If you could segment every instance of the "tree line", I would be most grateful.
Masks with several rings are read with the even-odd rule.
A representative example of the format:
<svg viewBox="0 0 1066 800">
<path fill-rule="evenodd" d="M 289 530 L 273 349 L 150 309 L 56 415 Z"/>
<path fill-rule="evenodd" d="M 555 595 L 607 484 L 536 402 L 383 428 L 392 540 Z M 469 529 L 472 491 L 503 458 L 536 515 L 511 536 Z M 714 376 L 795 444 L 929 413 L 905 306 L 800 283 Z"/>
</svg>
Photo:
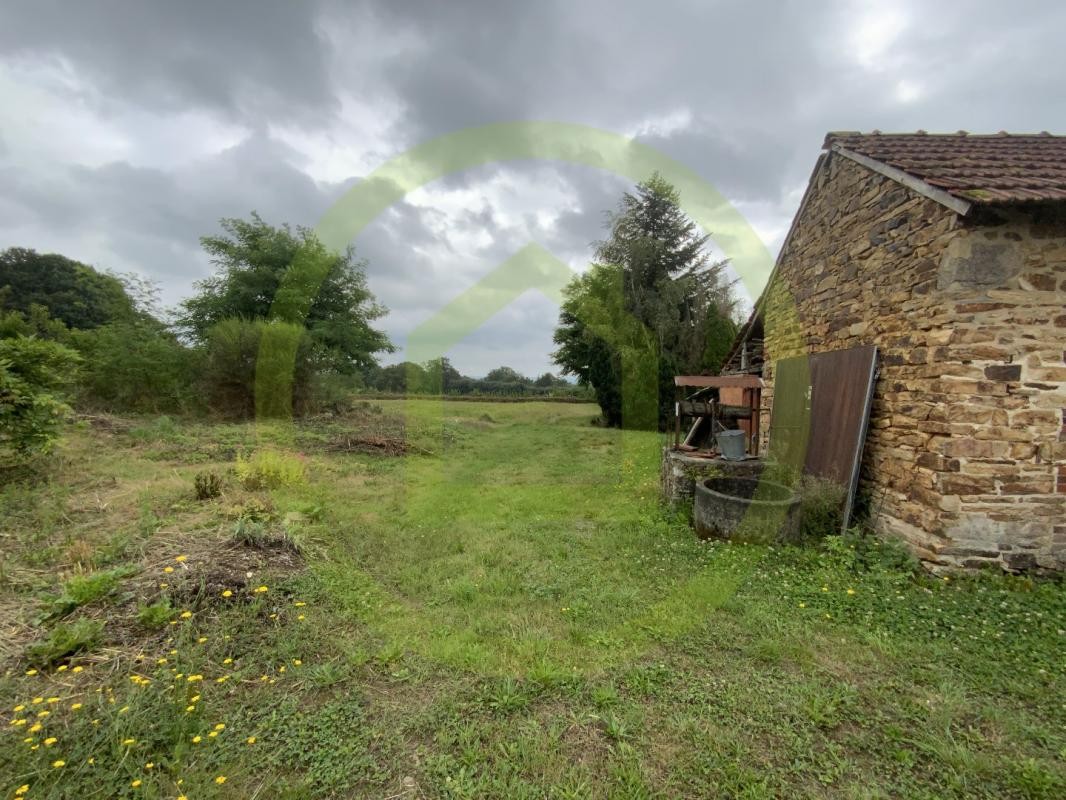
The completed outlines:
<svg viewBox="0 0 1066 800">
<path fill-rule="evenodd" d="M 446 356 L 420 364 L 406 360 L 397 364 L 372 368 L 364 376 L 367 389 L 387 394 L 412 394 L 502 397 L 555 397 L 593 399 L 589 387 L 578 385 L 547 371 L 536 378 L 527 377 L 509 366 L 502 366 L 492 369 L 482 378 L 470 377 L 461 374 Z"/>
<path fill-rule="evenodd" d="M 387 312 L 367 287 L 366 264 L 351 248 L 331 252 L 309 228 L 271 225 L 254 213 L 247 219 L 222 219 L 221 233 L 200 239 L 215 268 L 175 310 L 163 311 L 156 287 L 136 276 L 105 273 L 63 256 L 16 247 L 0 252 L 0 462 L 16 460 L 46 448 L 71 405 L 87 410 L 160 413 L 208 413 L 236 418 L 267 414 L 304 414 L 344 404 L 357 390 L 396 393 L 595 397 L 607 425 L 661 427 L 671 412 L 673 374 L 714 371 L 723 360 L 735 332 L 733 296 L 722 263 L 709 257 L 707 238 L 682 211 L 677 191 L 657 174 L 624 195 L 616 211 L 608 215 L 608 238 L 595 244 L 593 264 L 567 287 L 556 334 L 554 360 L 578 385 L 549 373 L 531 379 L 506 366 L 492 370 L 483 378 L 464 377 L 445 357 L 422 365 L 409 362 L 383 366 L 379 359 L 396 348 L 375 322 Z"/>
</svg>

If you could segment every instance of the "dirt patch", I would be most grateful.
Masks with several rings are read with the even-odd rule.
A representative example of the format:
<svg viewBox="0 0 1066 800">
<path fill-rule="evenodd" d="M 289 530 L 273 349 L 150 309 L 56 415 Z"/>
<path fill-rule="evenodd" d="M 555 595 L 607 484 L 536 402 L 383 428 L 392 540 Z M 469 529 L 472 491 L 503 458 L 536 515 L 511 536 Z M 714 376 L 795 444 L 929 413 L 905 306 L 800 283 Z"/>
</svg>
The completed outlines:
<svg viewBox="0 0 1066 800">
<path fill-rule="evenodd" d="M 322 449 L 327 452 L 363 453 L 367 454 L 389 456 L 400 456 L 410 452 L 426 453 L 423 449 L 415 447 L 400 436 L 366 434 L 357 435 L 341 435 L 326 442 Z"/>
</svg>

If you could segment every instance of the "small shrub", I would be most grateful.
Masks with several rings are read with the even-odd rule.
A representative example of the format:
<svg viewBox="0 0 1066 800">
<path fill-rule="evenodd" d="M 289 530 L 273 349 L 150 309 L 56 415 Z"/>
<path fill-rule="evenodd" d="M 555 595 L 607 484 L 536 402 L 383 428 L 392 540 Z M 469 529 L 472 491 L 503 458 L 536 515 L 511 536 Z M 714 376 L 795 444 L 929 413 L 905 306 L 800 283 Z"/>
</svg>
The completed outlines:
<svg viewBox="0 0 1066 800">
<path fill-rule="evenodd" d="M 816 541 L 840 533 L 843 519 L 843 507 L 846 496 L 846 488 L 834 482 L 805 475 L 799 482 L 797 489 L 800 499 L 800 536 L 803 541 Z"/>
<path fill-rule="evenodd" d="M 45 639 L 30 646 L 27 651 L 27 655 L 31 662 L 43 666 L 50 666 L 74 654 L 90 650 L 99 643 L 103 630 L 103 622 L 97 620 L 81 619 L 71 623 L 61 623 L 54 628 Z"/>
<path fill-rule="evenodd" d="M 253 497 L 226 510 L 226 514 L 232 519 L 259 522 L 269 522 L 275 518 L 276 512 L 273 506 L 269 501 Z"/>
<path fill-rule="evenodd" d="M 197 500 L 203 501 L 219 497 L 222 490 L 222 479 L 218 474 L 210 471 L 201 471 L 196 474 L 194 478 L 195 494 Z"/>
<path fill-rule="evenodd" d="M 302 455 L 288 454 L 273 450 L 261 450 L 246 459 L 238 454 L 235 469 L 237 479 L 245 489 L 251 491 L 298 485 L 306 483 L 306 461 Z"/>
<path fill-rule="evenodd" d="M 60 426 L 70 409 L 61 397 L 80 361 L 77 353 L 59 343 L 23 336 L 0 339 L 0 465 L 11 466 L 23 463 L 33 456 L 48 451 L 59 435 Z"/>
<path fill-rule="evenodd" d="M 138 623 L 144 627 L 150 629 L 155 629 L 160 628 L 167 624 L 173 617 L 173 609 L 168 602 L 164 600 L 150 605 L 143 606 L 138 610 L 137 617 Z"/>
</svg>

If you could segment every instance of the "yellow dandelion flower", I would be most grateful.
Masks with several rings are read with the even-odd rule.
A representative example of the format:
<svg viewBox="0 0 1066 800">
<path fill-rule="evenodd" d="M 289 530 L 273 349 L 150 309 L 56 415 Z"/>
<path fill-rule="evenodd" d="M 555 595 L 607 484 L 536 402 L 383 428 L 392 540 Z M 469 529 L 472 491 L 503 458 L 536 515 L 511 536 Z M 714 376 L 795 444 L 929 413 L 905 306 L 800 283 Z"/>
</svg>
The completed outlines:
<svg viewBox="0 0 1066 800">
<path fill-rule="evenodd" d="M 194 712 L 195 711 L 195 707 L 194 705 L 190 705 L 186 707 L 185 711 L 188 713 Z"/>
<path fill-rule="evenodd" d="M 128 712 L 129 710 L 129 706 L 124 706 L 117 712 L 120 714 L 124 714 Z"/>
<path fill-rule="evenodd" d="M 856 590 L 852 588 L 848 588 L 845 592 L 849 595 L 854 595 L 856 592 Z"/>
<path fill-rule="evenodd" d="M 56 704 L 60 702 L 60 698 L 58 697 L 50 697 L 46 700 L 48 704 Z"/>
<path fill-rule="evenodd" d="M 194 736 L 191 740 L 194 744 L 199 744 L 202 740 L 202 736 L 198 735 Z"/>
<path fill-rule="evenodd" d="M 78 673 L 82 672 L 84 668 L 81 665 L 73 667 L 71 671 L 74 673 Z"/>
<path fill-rule="evenodd" d="M 214 681 L 218 684 L 224 683 L 228 680 L 230 676 L 226 675 L 218 678 Z"/>
<path fill-rule="evenodd" d="M 187 560 L 187 556 L 185 555 L 177 555 L 174 560 L 179 563 L 185 562 Z"/>
<path fill-rule="evenodd" d="M 166 582 L 161 582 L 160 581 L 159 586 L 160 589 L 164 589 L 168 588 L 169 584 Z"/>
<path fill-rule="evenodd" d="M 71 703 L 70 709 L 74 711 L 81 709 L 83 707 L 83 703 L 77 702 L 72 704 Z"/>
<path fill-rule="evenodd" d="M 233 660 L 232 658 L 225 658 L 222 663 L 225 665 L 232 664 Z"/>
<path fill-rule="evenodd" d="M 31 705 L 36 705 L 40 704 L 44 702 L 44 698 L 42 697 L 36 697 L 31 700 Z"/>
<path fill-rule="evenodd" d="M 90 756 L 87 760 L 87 764 L 92 765 L 96 764 L 95 763 L 95 758 Z"/>
<path fill-rule="evenodd" d="M 255 736 L 251 736 L 246 739 L 246 743 L 250 745 L 251 745 L 255 744 L 257 740 Z"/>
<path fill-rule="evenodd" d="M 802 602 L 800 602 L 799 605 L 800 608 L 804 608 L 806 607 L 806 603 Z"/>
<path fill-rule="evenodd" d="M 24 711 L 26 707 L 24 704 L 19 704 L 13 708 L 13 711 L 17 713 L 20 712 Z"/>
<path fill-rule="evenodd" d="M 69 666 L 65 665 L 61 665 L 57 668 L 57 672 L 63 672 L 67 670 Z"/>
<path fill-rule="evenodd" d="M 214 738 L 218 736 L 219 735 L 219 731 L 215 731 L 213 730 L 208 733 L 209 738 Z"/>
<path fill-rule="evenodd" d="M 31 733 L 35 733 L 40 731 L 44 727 L 40 723 L 36 723 L 27 730 Z"/>
<path fill-rule="evenodd" d="M 278 614 L 277 613 L 273 613 L 269 615 L 269 617 L 270 619 L 275 620 L 278 618 Z"/>
<path fill-rule="evenodd" d="M 36 740 L 32 737 L 27 737 L 23 739 L 23 742 L 27 744 L 31 744 Z"/>
<path fill-rule="evenodd" d="M 268 591 L 268 587 L 264 585 L 261 585 L 254 590 L 255 593 L 264 593 Z"/>
<path fill-rule="evenodd" d="M 295 607 L 302 607 L 306 606 L 306 603 L 302 601 L 296 601 L 294 604 Z"/>
<path fill-rule="evenodd" d="M 279 673 L 282 673 L 286 672 L 286 668 L 285 666 L 281 666 L 279 669 Z"/>
<path fill-rule="evenodd" d="M 10 724 L 17 727 L 25 725 L 29 722 L 26 718 L 18 718 L 13 720 L 12 720 Z"/>
<path fill-rule="evenodd" d="M 35 669 L 31 668 L 24 673 L 28 676 L 32 676 L 37 674 L 39 672 Z"/>
<path fill-rule="evenodd" d="M 43 710 L 37 713 L 37 717 L 42 718 L 49 716 L 51 712 L 47 710 Z"/>
<path fill-rule="evenodd" d="M 187 796 L 183 794 L 177 797 L 177 800 L 188 800 Z"/>
<path fill-rule="evenodd" d="M 301 614 L 297 616 L 297 620 L 299 621 L 301 621 L 305 620 L 305 615 Z"/>
<path fill-rule="evenodd" d="M 149 770 L 153 769 L 155 765 L 154 764 L 153 762 L 147 762 L 145 765 L 145 770 Z"/>
<path fill-rule="evenodd" d="M 214 726 L 215 730 L 219 731 L 224 730 L 226 726 L 225 723 L 219 723 Z"/>
<path fill-rule="evenodd" d="M 197 694 L 190 698 L 190 702 L 193 703 L 200 701 L 201 695 Z"/>
<path fill-rule="evenodd" d="M 293 665 L 296 666 L 301 666 L 302 664 L 302 660 L 300 659 L 293 659 Z"/>
<path fill-rule="evenodd" d="M 164 573 L 168 574 L 173 573 L 174 569 L 174 568 L 170 566 L 167 566 L 163 569 Z"/>
<path fill-rule="evenodd" d="M 164 657 L 160 657 L 162 658 L 158 658 L 156 663 L 160 665 L 163 665 L 168 663 L 168 659 Z"/>
<path fill-rule="evenodd" d="M 142 781 L 139 779 L 134 779 L 136 780 L 131 781 L 131 787 L 136 788 L 140 787 L 142 785 Z"/>
<path fill-rule="evenodd" d="M 218 775 L 214 780 L 215 784 L 221 785 L 225 783 L 227 779 L 225 775 Z"/>
<path fill-rule="evenodd" d="M 15 796 L 20 796 L 24 795 L 28 792 L 30 787 L 29 784 L 24 784 L 15 790 Z"/>
<path fill-rule="evenodd" d="M 122 741 L 122 745 L 125 746 L 130 746 L 135 744 L 135 739 L 131 738 L 127 738 Z"/>
<path fill-rule="evenodd" d="M 187 682 L 195 682 L 203 680 L 203 674 L 194 674 L 187 677 Z"/>
<path fill-rule="evenodd" d="M 168 652 L 168 655 L 177 655 L 178 651 L 175 649 L 173 649 Z"/>
<path fill-rule="evenodd" d="M 820 588 L 822 592 L 828 592 L 829 590 L 828 586 L 824 586 Z"/>
<path fill-rule="evenodd" d="M 191 618 L 193 615 L 191 611 L 185 610 L 180 614 L 180 618 L 185 619 Z"/>
<path fill-rule="evenodd" d="M 204 636 L 198 638 L 198 643 L 204 643 L 208 641 L 208 637 Z"/>
<path fill-rule="evenodd" d="M 47 747 L 54 745 L 58 741 L 56 737 L 49 737 L 43 740 L 43 744 Z"/>
<path fill-rule="evenodd" d="M 52 762 L 52 767 L 55 768 L 60 768 L 64 766 L 66 762 L 62 760 L 56 760 Z"/>
<path fill-rule="evenodd" d="M 38 744 L 34 744 L 30 746 L 31 751 L 35 751 L 39 749 L 40 745 Z"/>
<path fill-rule="evenodd" d="M 233 594 L 232 590 L 226 589 L 221 594 L 222 597 L 227 598 L 231 597 Z"/>
</svg>

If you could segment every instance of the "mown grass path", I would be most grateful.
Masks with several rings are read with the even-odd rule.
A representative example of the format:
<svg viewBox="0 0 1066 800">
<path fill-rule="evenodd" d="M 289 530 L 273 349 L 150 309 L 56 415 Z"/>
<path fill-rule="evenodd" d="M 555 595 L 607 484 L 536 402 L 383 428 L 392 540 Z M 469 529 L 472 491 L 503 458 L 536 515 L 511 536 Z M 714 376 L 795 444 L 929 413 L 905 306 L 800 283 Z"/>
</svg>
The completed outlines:
<svg viewBox="0 0 1066 800">
<path fill-rule="evenodd" d="M 659 437 L 594 428 L 589 405 L 387 402 L 351 417 L 284 427 L 103 419 L 71 429 L 45 480 L 0 488 L 0 620 L 5 628 L 0 694 L 8 719 L 0 743 L 0 795 L 33 798 L 579 798 L 770 797 L 1059 798 L 1066 794 L 1066 595 L 1060 582 L 998 577 L 935 579 L 906 570 L 894 549 L 864 540 L 836 539 L 805 549 L 700 544 L 682 520 L 664 516 L 657 503 Z M 232 471 L 236 452 L 302 452 L 308 481 L 267 491 L 242 488 Z M 395 436 L 400 416 L 412 449 L 403 457 L 348 446 L 360 436 Z M 198 502 L 192 496 L 193 476 L 203 469 L 223 477 L 222 497 Z M 83 636 L 82 652 L 30 664 L 65 646 L 58 634 Z"/>
</svg>

